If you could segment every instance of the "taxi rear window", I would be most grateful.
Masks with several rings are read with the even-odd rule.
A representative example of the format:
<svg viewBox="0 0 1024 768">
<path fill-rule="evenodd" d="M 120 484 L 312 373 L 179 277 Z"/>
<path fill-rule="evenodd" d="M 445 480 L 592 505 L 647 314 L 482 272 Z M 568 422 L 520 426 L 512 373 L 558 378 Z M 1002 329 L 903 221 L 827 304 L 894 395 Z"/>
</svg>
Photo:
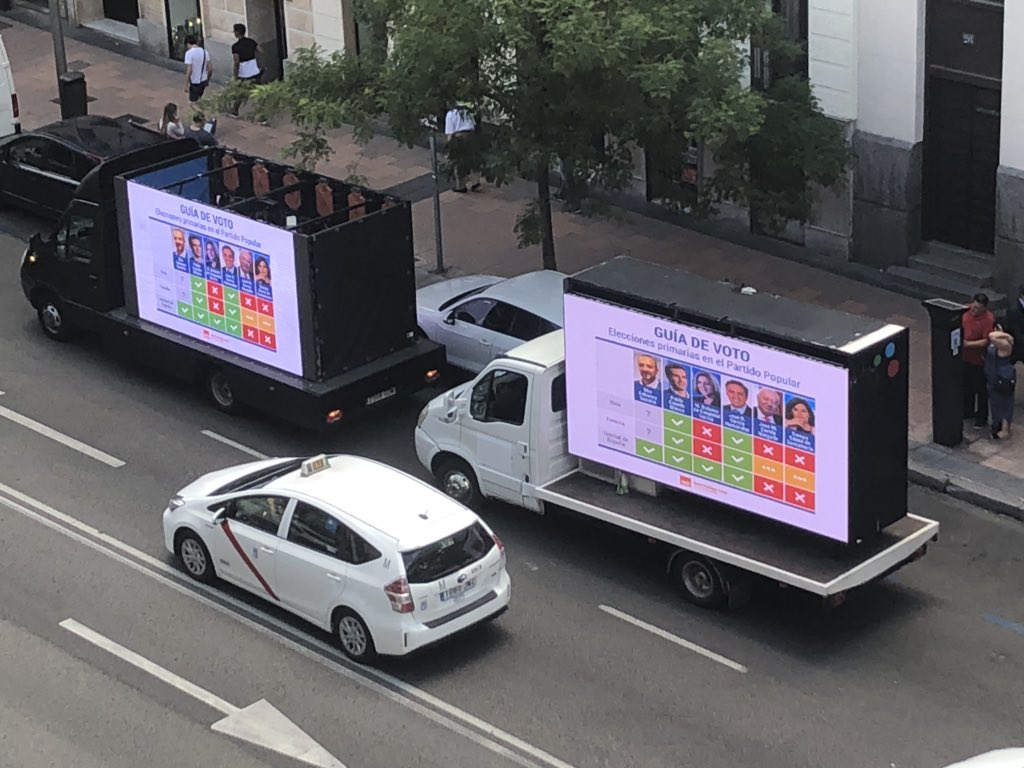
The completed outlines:
<svg viewBox="0 0 1024 768">
<path fill-rule="evenodd" d="M 492 538 L 481 524 L 478 522 L 471 526 L 422 548 L 402 553 L 407 579 L 412 584 L 433 582 L 459 570 L 484 557 L 495 545 Z"/>
</svg>

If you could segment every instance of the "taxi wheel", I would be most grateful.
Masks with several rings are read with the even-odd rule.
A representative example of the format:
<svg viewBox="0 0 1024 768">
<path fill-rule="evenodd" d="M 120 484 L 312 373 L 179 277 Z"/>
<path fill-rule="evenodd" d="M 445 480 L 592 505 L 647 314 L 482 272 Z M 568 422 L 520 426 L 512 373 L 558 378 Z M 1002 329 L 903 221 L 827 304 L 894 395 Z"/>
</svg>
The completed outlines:
<svg viewBox="0 0 1024 768">
<path fill-rule="evenodd" d="M 334 628 L 334 633 L 343 652 L 351 659 L 359 663 L 368 664 L 373 662 L 377 656 L 372 637 L 364 621 L 354 612 L 348 609 L 340 609 L 335 613 Z"/>
<path fill-rule="evenodd" d="M 443 492 L 463 505 L 470 506 L 478 500 L 480 493 L 476 477 L 471 468 L 461 459 L 449 458 L 439 464 L 436 474 L 437 479 Z"/>
<path fill-rule="evenodd" d="M 211 584 L 216 578 L 211 556 L 206 546 L 194 533 L 187 532 L 178 536 L 177 551 L 177 556 L 188 575 L 195 580 Z"/>
</svg>

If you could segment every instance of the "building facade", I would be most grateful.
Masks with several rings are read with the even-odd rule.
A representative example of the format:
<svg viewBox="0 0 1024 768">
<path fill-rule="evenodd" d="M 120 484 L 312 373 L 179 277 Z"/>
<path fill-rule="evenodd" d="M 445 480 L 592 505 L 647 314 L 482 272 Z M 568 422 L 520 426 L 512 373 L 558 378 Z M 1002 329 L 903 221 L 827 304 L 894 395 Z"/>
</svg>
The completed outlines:
<svg viewBox="0 0 1024 768">
<path fill-rule="evenodd" d="M 838 261 L 858 262 L 894 272 L 915 265 L 922 250 L 937 251 L 954 277 L 958 255 L 973 269 L 982 264 L 991 269 L 995 290 L 1015 295 L 1024 278 L 1024 49 L 1014 42 L 1024 36 L 1024 3 L 985 0 L 773 0 L 774 9 L 784 15 L 791 34 L 806 43 L 808 77 L 824 112 L 845 125 L 855 155 L 847 177 L 835 189 L 819 190 L 813 222 L 788 228 L 781 236 Z M 648 157 L 637 162 L 637 191 L 654 200 L 665 180 L 660 163 Z M 698 161 L 691 147 L 689 161 L 673 162 L 674 180 L 713 167 L 713 157 L 705 151 Z M 749 211 L 725 208 L 723 216 L 749 219 Z"/>
<path fill-rule="evenodd" d="M 350 0 L 68 0 L 68 17 L 75 24 L 96 29 L 136 43 L 156 55 L 181 61 L 184 53 L 184 38 L 190 34 L 196 35 L 210 52 L 215 68 L 215 80 L 230 77 L 231 67 L 230 45 L 234 42 L 233 24 L 245 23 L 249 35 L 260 44 L 267 78 L 274 79 L 282 77 L 289 52 L 316 44 L 328 51 L 358 48 L 358 35 Z"/>
</svg>

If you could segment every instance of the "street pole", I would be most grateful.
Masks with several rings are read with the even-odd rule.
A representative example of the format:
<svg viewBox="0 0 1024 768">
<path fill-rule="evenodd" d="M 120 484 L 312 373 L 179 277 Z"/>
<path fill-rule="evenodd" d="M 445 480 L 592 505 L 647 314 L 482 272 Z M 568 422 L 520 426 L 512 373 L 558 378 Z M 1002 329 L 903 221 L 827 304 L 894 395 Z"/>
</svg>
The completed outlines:
<svg viewBox="0 0 1024 768">
<path fill-rule="evenodd" d="M 64 39 L 60 6 L 60 0 L 49 0 L 50 28 L 53 41 L 56 68 L 58 79 L 67 72 L 67 62 Z"/>
<path fill-rule="evenodd" d="M 436 141 L 436 129 L 431 125 L 429 137 L 432 165 L 433 196 L 436 261 L 435 274 L 442 274 L 446 271 L 443 258 L 440 199 L 440 191 L 438 173 L 438 159 Z"/>
</svg>

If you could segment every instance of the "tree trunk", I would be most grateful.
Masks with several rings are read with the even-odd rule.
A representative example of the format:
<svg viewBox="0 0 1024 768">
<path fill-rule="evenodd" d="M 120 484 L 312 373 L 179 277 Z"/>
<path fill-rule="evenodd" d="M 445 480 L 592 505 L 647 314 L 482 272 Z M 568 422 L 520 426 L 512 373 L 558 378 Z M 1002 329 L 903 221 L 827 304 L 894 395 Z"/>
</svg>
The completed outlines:
<svg viewBox="0 0 1024 768">
<path fill-rule="evenodd" d="M 549 165 L 546 156 L 538 167 L 536 177 L 538 189 L 538 214 L 541 239 L 543 268 L 549 270 L 557 270 L 556 263 L 551 205 Z"/>
</svg>

